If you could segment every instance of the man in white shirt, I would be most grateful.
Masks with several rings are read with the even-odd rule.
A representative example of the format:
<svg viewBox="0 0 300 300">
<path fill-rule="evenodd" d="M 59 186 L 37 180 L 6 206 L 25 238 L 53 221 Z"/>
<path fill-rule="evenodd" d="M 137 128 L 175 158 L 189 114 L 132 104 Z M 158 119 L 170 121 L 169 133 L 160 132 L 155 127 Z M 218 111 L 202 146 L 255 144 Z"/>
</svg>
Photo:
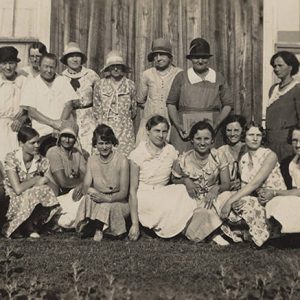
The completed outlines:
<svg viewBox="0 0 300 300">
<path fill-rule="evenodd" d="M 21 106 L 28 111 L 29 116 L 32 120 L 32 127 L 38 131 L 41 137 L 40 151 L 42 155 L 45 155 L 48 149 L 56 144 L 56 137 L 53 136 L 53 130 L 59 130 L 61 125 L 61 120 L 65 104 L 69 101 L 78 99 L 78 96 L 66 78 L 57 74 L 56 75 L 57 57 L 51 53 L 45 53 L 40 60 L 40 74 L 34 79 L 29 82 L 23 89 L 21 97 Z"/>
</svg>

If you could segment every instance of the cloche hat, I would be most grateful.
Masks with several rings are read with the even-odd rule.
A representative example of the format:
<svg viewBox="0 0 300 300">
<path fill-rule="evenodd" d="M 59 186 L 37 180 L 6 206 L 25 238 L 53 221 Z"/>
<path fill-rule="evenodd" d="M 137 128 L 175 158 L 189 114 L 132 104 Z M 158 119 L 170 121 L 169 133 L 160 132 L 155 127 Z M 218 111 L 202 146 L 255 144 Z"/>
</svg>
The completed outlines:
<svg viewBox="0 0 300 300">
<path fill-rule="evenodd" d="M 158 38 L 153 41 L 151 51 L 148 55 L 148 61 L 151 62 L 153 61 L 155 52 L 156 53 L 164 53 L 168 54 L 172 57 L 173 57 L 172 52 L 172 46 L 170 40 L 162 38 Z"/>
<path fill-rule="evenodd" d="M 201 38 L 196 38 L 192 40 L 190 44 L 190 53 L 187 55 L 186 56 L 187 59 L 190 59 L 196 56 L 203 56 L 208 58 L 212 56 L 213 56 L 210 52 L 210 46 L 208 42 L 205 39 Z"/>
<path fill-rule="evenodd" d="M 6 46 L 4 47 L 0 47 L 0 63 L 6 62 L 9 61 L 20 62 L 21 60 L 17 57 L 18 55 L 18 50 L 14 47 L 10 46 Z"/>
<path fill-rule="evenodd" d="M 107 72 L 109 67 L 113 65 L 122 65 L 124 68 L 126 73 L 130 72 L 131 70 L 126 64 L 120 52 L 118 51 L 112 50 L 107 54 L 104 67 L 102 68 L 100 72 Z"/>
<path fill-rule="evenodd" d="M 87 58 L 86 56 L 81 50 L 78 44 L 79 43 L 73 42 L 69 42 L 66 46 L 63 53 L 62 57 L 60 59 L 61 63 L 62 63 L 65 65 L 67 65 L 67 59 L 69 54 L 76 53 L 80 54 L 82 58 L 82 62 L 80 63 L 84 64 L 87 60 Z"/>
</svg>

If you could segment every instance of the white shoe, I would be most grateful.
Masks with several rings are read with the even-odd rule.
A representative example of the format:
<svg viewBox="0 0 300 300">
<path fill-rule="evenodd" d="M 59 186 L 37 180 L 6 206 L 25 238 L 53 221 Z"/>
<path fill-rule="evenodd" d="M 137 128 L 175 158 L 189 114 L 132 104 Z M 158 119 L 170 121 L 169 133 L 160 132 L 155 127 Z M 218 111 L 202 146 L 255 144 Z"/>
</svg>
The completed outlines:
<svg viewBox="0 0 300 300">
<path fill-rule="evenodd" d="M 93 239 L 94 241 L 99 242 L 103 239 L 103 234 L 101 230 L 97 229 L 96 229 Z"/>
<path fill-rule="evenodd" d="M 231 244 L 223 238 L 220 234 L 219 234 L 215 236 L 212 240 L 217 244 L 221 246 L 227 246 Z"/>
<path fill-rule="evenodd" d="M 31 238 L 36 239 L 40 238 L 40 236 L 37 232 L 33 232 L 28 236 Z"/>
</svg>

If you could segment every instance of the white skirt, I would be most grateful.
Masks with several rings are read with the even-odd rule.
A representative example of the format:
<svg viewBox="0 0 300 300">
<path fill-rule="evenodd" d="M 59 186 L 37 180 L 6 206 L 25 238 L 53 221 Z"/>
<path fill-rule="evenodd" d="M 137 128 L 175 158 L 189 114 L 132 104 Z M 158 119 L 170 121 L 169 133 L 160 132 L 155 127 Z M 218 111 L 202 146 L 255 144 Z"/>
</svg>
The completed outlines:
<svg viewBox="0 0 300 300">
<path fill-rule="evenodd" d="M 197 206 L 196 201 L 189 197 L 189 196 L 184 185 L 169 185 L 165 186 L 157 185 L 150 185 L 140 184 L 137 194 L 138 200 L 138 214 L 140 223 L 144 226 L 154 230 L 157 235 L 163 238 L 171 238 L 182 232 L 191 218 Z"/>
<path fill-rule="evenodd" d="M 278 221 L 282 226 L 281 233 L 300 233 L 300 197 L 294 196 L 278 196 L 269 201 L 266 205 L 266 215 L 268 219 L 272 217 Z"/>
</svg>

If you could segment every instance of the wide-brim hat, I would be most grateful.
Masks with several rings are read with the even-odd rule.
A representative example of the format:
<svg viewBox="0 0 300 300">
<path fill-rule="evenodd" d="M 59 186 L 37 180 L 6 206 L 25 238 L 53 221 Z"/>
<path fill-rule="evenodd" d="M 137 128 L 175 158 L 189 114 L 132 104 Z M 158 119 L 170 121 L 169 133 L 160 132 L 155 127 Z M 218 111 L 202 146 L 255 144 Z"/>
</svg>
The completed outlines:
<svg viewBox="0 0 300 300">
<path fill-rule="evenodd" d="M 69 120 L 63 120 L 60 128 L 59 135 L 60 137 L 63 134 L 70 134 L 77 138 L 79 130 L 78 124 L 73 121 Z"/>
<path fill-rule="evenodd" d="M 155 52 L 156 53 L 165 53 L 173 57 L 172 51 L 172 47 L 171 42 L 167 39 L 161 38 L 157 38 L 159 39 L 155 39 L 152 44 L 151 51 L 148 55 L 148 61 L 151 62 L 153 61 Z"/>
<path fill-rule="evenodd" d="M 132 71 L 131 70 L 130 67 L 126 64 L 120 52 L 113 50 L 107 54 L 104 67 L 102 68 L 100 72 L 107 72 L 109 67 L 113 65 L 121 65 L 124 67 L 124 71 L 127 73 Z"/>
<path fill-rule="evenodd" d="M 201 38 L 196 38 L 190 42 L 190 53 L 187 55 L 186 56 L 187 59 L 190 59 L 194 57 L 201 56 L 209 58 L 209 57 L 213 56 L 210 52 L 210 46 L 208 42 L 205 39 Z"/>
<path fill-rule="evenodd" d="M 61 63 L 62 63 L 65 65 L 67 65 L 67 59 L 70 54 L 72 54 L 76 53 L 81 55 L 82 59 L 81 63 L 83 64 L 87 61 L 87 57 L 86 56 L 81 50 L 78 44 L 74 42 L 69 42 L 66 46 L 63 53 L 62 57 L 60 59 Z"/>
<path fill-rule="evenodd" d="M 18 57 L 18 51 L 15 47 L 11 46 L 6 46 L 4 47 L 0 47 L 0 63 L 11 61 L 17 62 L 17 63 L 21 61 Z"/>
</svg>

